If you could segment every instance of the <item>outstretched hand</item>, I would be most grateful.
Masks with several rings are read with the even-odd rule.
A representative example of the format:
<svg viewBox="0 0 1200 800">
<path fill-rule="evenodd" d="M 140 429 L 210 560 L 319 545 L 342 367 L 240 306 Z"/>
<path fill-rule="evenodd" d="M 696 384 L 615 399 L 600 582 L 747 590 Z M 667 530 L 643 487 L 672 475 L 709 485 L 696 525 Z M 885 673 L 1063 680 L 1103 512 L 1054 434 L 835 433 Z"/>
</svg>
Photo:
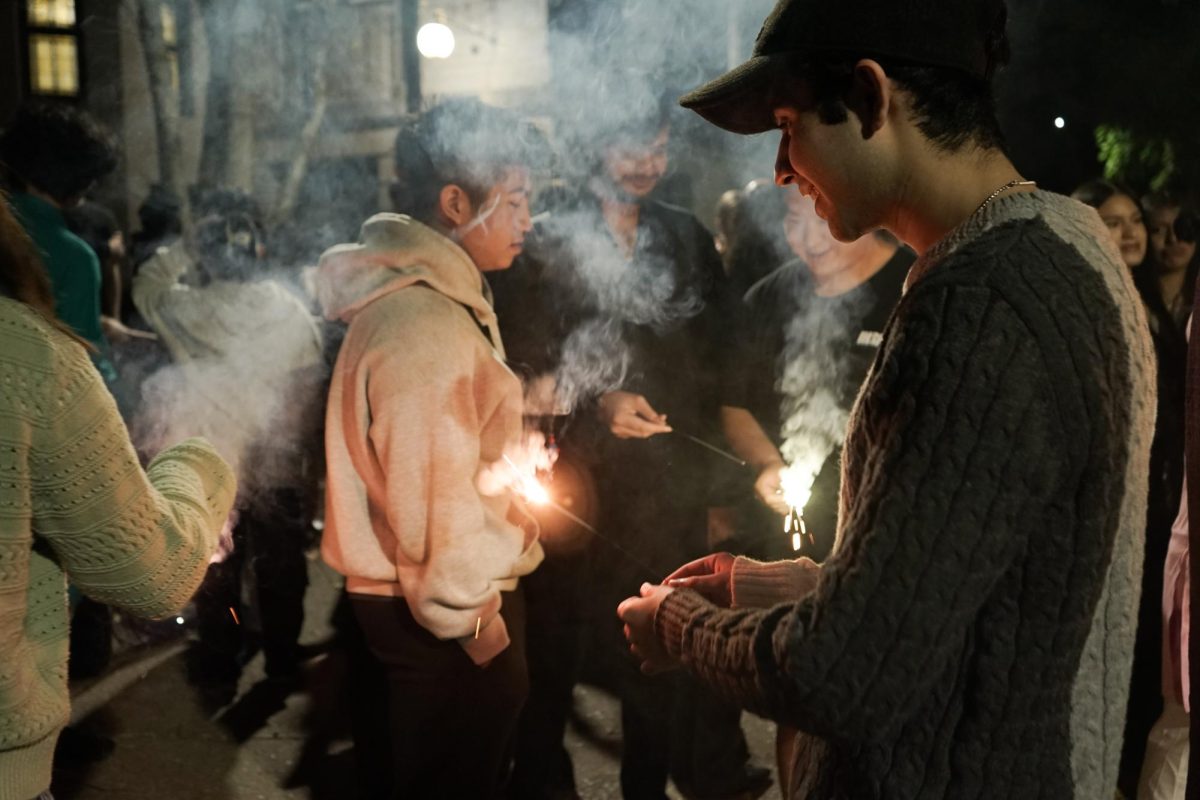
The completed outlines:
<svg viewBox="0 0 1200 800">
<path fill-rule="evenodd" d="M 711 602 L 726 609 L 732 605 L 732 570 L 735 557 L 725 551 L 706 556 L 683 565 L 666 578 L 664 585 L 674 588 L 694 590 Z"/>
<path fill-rule="evenodd" d="M 598 412 L 600 419 L 617 438 L 649 438 L 654 435 L 671 432 L 671 428 L 666 422 L 666 416 L 658 413 L 643 395 L 622 391 L 613 391 L 602 395 L 599 401 Z"/>
<path fill-rule="evenodd" d="M 640 596 L 627 598 L 618 605 L 617 614 L 624 623 L 624 632 L 632 653 L 640 661 L 640 669 L 644 674 L 651 675 L 677 668 L 679 664 L 669 655 L 657 636 L 655 629 L 655 618 L 662 601 L 674 590 L 670 587 L 643 583 L 640 590 Z"/>
</svg>

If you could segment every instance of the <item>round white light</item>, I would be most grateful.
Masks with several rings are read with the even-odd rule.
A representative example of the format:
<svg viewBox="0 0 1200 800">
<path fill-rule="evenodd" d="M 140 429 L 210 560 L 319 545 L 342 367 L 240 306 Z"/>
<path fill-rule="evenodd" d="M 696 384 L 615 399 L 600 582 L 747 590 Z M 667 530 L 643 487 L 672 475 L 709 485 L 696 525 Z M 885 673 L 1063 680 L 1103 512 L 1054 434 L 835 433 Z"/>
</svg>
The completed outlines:
<svg viewBox="0 0 1200 800">
<path fill-rule="evenodd" d="M 1060 116 L 1055 118 L 1054 122 L 1055 128 L 1061 129 L 1065 128 L 1066 122 L 1063 117 Z"/>
<path fill-rule="evenodd" d="M 425 24 L 418 30 L 416 39 L 418 51 L 424 56 L 433 59 L 444 59 L 451 56 L 455 48 L 455 38 L 451 29 L 443 24 L 434 22 Z"/>
<path fill-rule="evenodd" d="M 177 624 L 182 625 L 183 625 L 185 621 L 184 617 L 180 616 L 177 616 L 175 620 Z"/>
</svg>

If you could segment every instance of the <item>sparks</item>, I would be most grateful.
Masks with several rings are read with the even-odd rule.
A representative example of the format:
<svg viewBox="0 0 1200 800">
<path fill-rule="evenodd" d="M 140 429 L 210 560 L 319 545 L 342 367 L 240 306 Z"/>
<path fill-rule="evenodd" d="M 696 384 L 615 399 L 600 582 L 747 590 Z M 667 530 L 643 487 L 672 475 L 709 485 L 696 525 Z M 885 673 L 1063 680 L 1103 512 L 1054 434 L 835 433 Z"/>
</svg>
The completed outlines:
<svg viewBox="0 0 1200 800">
<path fill-rule="evenodd" d="M 533 476 L 521 470 L 517 465 L 507 454 L 502 457 L 513 471 L 514 475 L 514 483 L 513 488 L 527 501 L 536 505 L 545 505 L 551 501 L 550 493 L 546 487 Z"/>
<path fill-rule="evenodd" d="M 803 509 L 810 499 L 812 482 L 815 478 L 815 471 L 806 470 L 790 465 L 780 472 L 780 487 L 778 491 L 790 508 L 784 519 L 784 534 L 790 534 L 794 552 L 800 550 L 806 536 L 810 543 L 815 544 L 815 538 L 808 530 L 803 514 Z"/>
</svg>

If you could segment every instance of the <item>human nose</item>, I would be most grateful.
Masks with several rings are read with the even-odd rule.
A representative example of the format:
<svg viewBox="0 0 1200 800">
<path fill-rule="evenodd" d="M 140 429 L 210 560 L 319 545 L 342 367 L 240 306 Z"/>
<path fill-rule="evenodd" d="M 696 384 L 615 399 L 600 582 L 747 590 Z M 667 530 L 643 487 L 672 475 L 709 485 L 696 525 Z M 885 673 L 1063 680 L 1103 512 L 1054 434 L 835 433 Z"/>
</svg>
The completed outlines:
<svg viewBox="0 0 1200 800">
<path fill-rule="evenodd" d="M 532 217 L 530 207 L 527 202 L 523 202 L 519 208 L 516 221 L 518 229 L 522 235 L 529 233 L 533 228 Z"/>
<path fill-rule="evenodd" d="M 786 186 L 795 182 L 796 174 L 791 163 L 789 153 L 789 137 L 787 133 L 781 133 L 774 169 L 775 175 L 775 183 L 779 186 Z"/>
</svg>

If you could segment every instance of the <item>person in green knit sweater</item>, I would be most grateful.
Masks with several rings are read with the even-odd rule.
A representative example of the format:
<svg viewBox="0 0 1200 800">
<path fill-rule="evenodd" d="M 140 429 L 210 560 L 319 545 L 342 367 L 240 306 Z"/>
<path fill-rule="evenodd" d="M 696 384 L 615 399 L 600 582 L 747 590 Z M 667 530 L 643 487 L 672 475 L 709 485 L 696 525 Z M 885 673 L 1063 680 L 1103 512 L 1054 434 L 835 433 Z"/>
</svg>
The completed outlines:
<svg viewBox="0 0 1200 800">
<path fill-rule="evenodd" d="M 36 251 L 0 194 L 0 475 L 0 641 L 0 800 L 29 800 L 49 792 L 54 745 L 69 716 L 67 578 L 88 596 L 140 616 L 161 617 L 176 613 L 190 598 L 203 577 L 234 499 L 236 483 L 230 468 L 204 440 L 191 439 L 161 452 L 143 472 L 115 405 L 89 355 L 86 343 L 54 316 L 53 293 Z"/>
<path fill-rule="evenodd" d="M 685 97 L 682 104 L 733 133 L 781 132 L 775 178 L 809 196 L 837 239 L 849 242 L 882 227 L 919 253 L 847 425 L 834 551 L 818 570 L 802 561 L 762 564 L 720 557 L 689 566 L 666 585 L 645 585 L 618 610 L 644 672 L 682 666 L 750 710 L 798 728 L 787 797 L 819 800 L 1037 798 L 1109 798 L 1116 789 L 1136 621 L 1155 403 L 1154 363 L 1146 318 L 1129 273 L 1094 209 L 1025 181 L 1004 153 L 990 79 L 1008 57 L 1004 0 L 782 0 L 762 28 L 751 61 Z"/>
</svg>

